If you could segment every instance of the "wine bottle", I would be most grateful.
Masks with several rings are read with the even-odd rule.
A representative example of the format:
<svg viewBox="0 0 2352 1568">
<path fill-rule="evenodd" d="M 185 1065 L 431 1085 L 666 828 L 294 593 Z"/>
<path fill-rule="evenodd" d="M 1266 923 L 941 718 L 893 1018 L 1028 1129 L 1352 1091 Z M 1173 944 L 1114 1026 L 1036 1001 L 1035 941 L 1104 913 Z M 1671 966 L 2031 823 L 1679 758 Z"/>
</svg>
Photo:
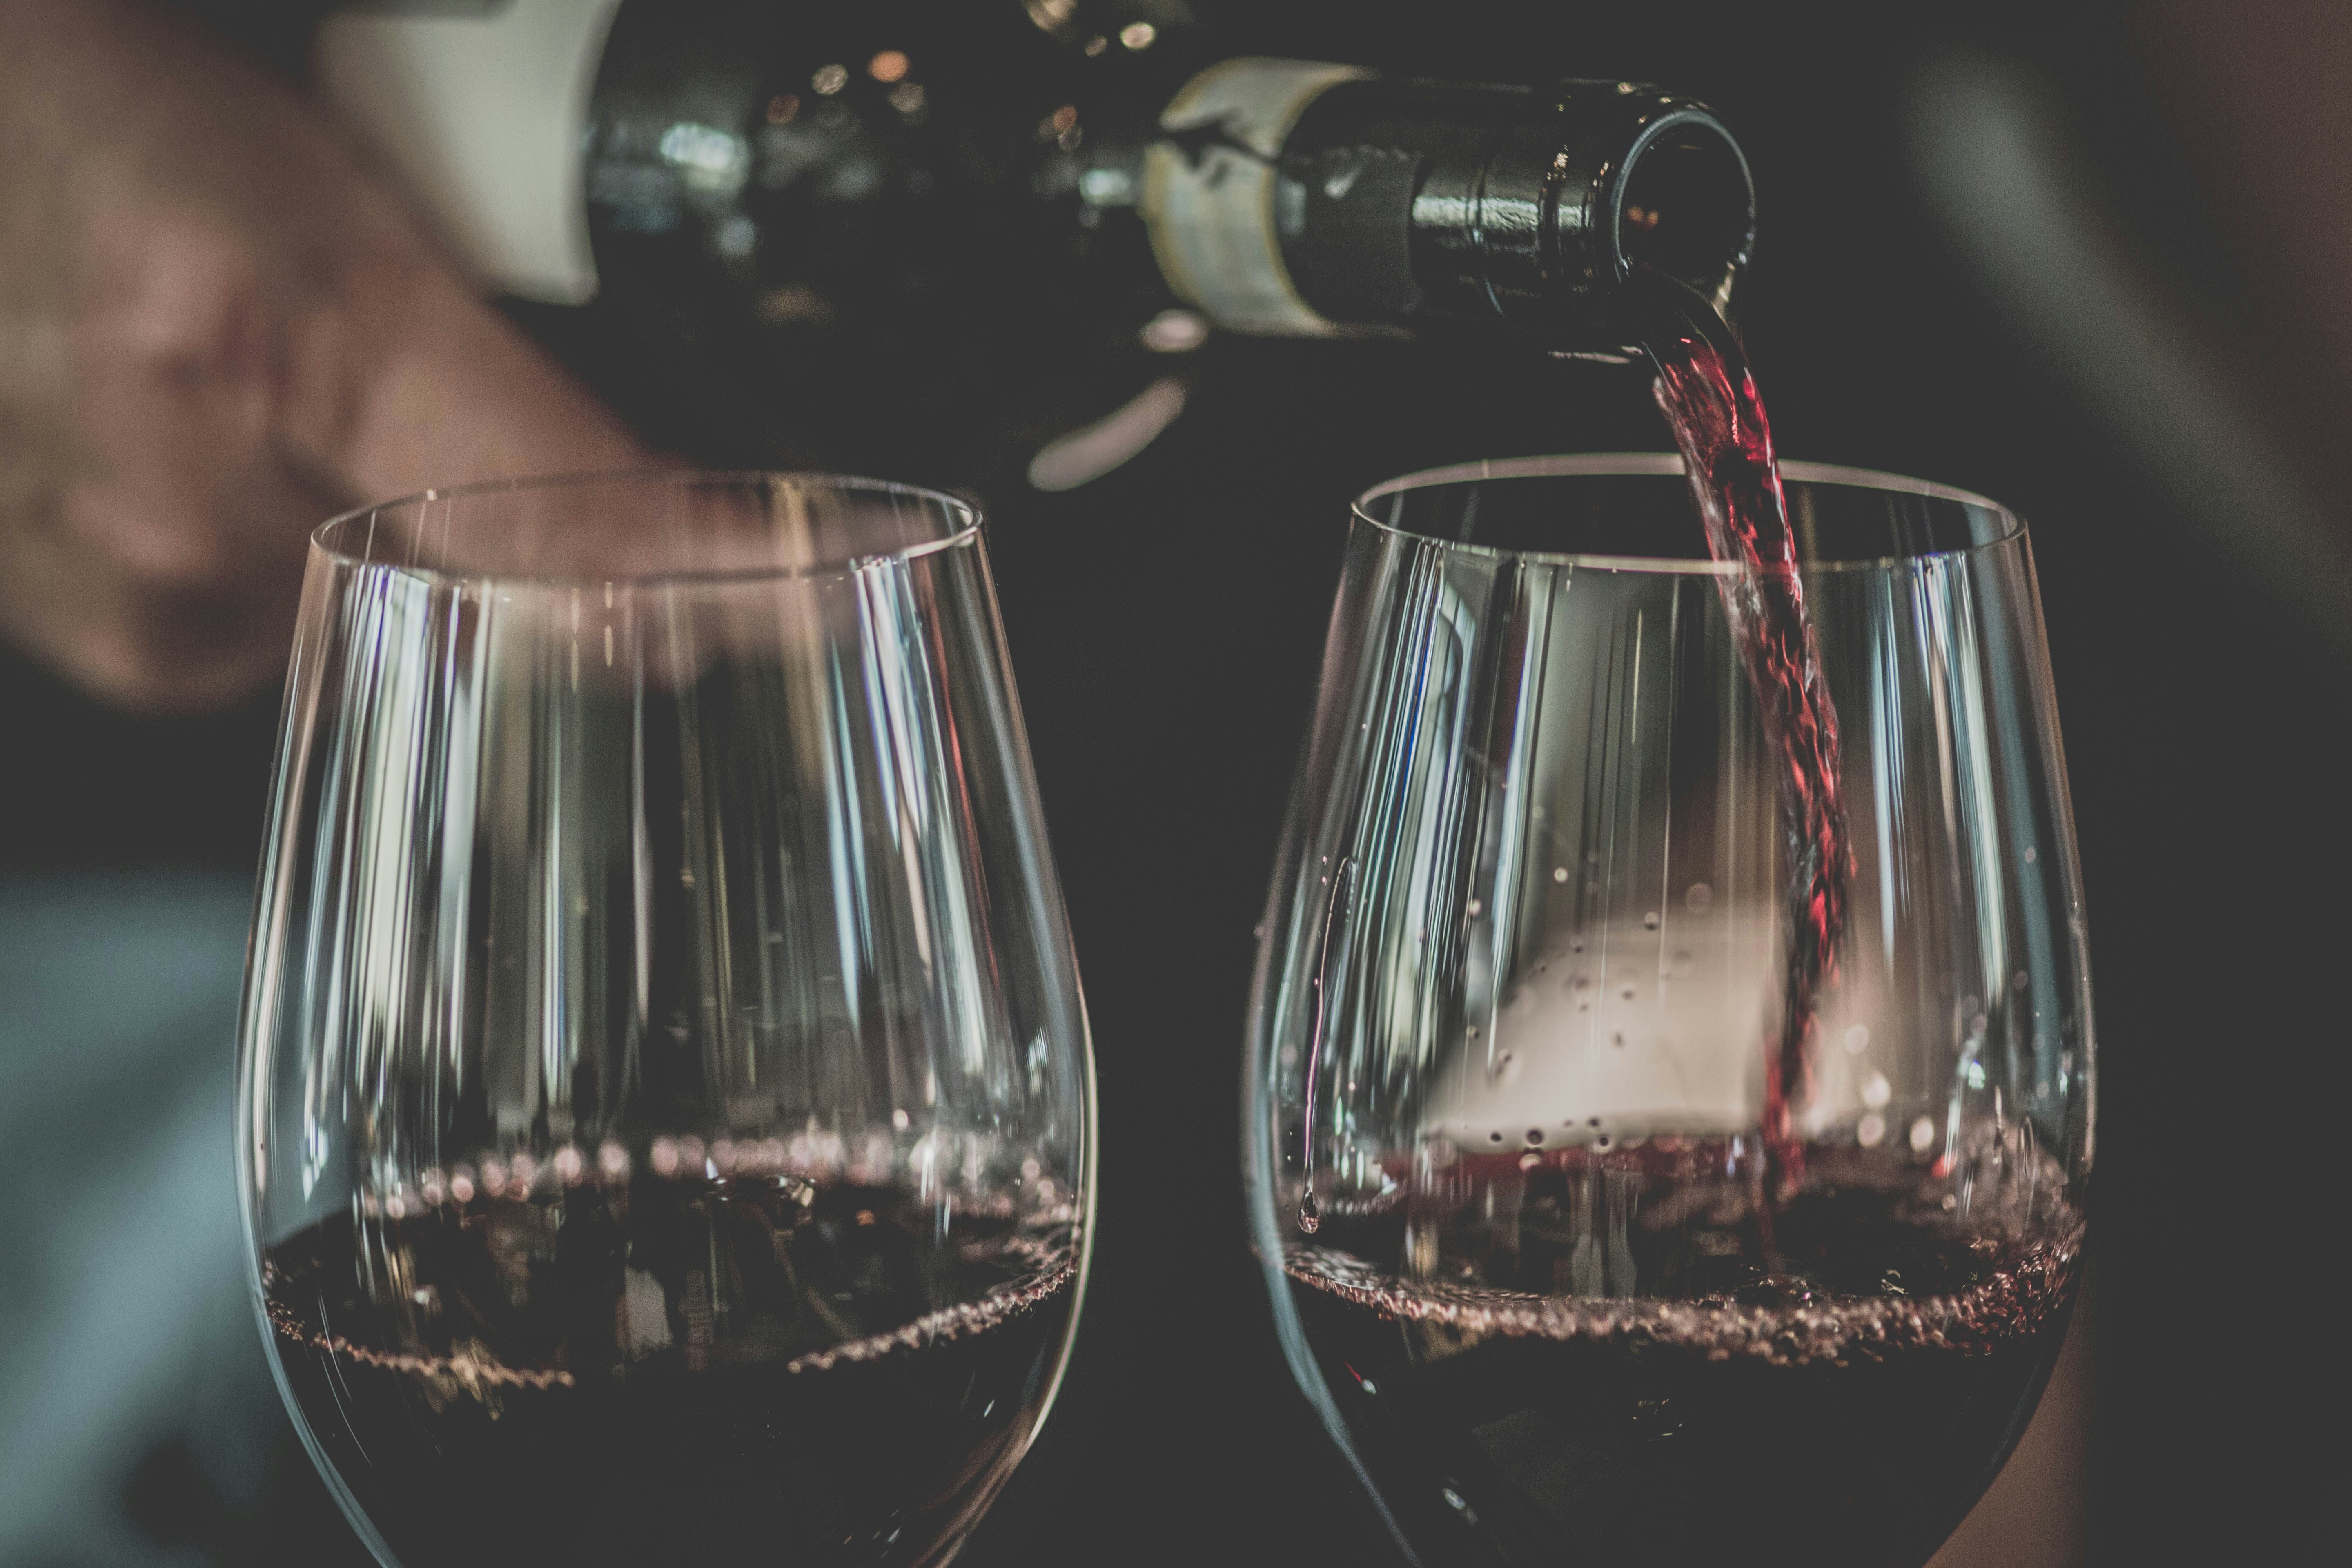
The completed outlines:
<svg viewBox="0 0 2352 1568">
<path fill-rule="evenodd" d="M 1184 6 L 1158 0 L 825 8 L 717 0 L 566 6 L 525 1 L 486 16 L 338 16 L 320 32 L 320 80 L 396 160 L 404 162 L 448 230 L 464 234 L 562 202 L 585 207 L 537 222 L 541 249 L 561 243 L 572 254 L 537 261 L 530 237 L 475 244 L 482 270 L 514 290 L 573 303 L 602 288 L 656 299 L 714 331 L 728 323 L 824 329 L 868 314 L 922 317 L 928 300 L 972 296 L 971 280 L 1019 276 L 1010 291 L 1095 316 L 1181 302 L 1234 331 L 1298 335 L 1463 323 L 1504 323 L 1554 347 L 1601 348 L 1629 340 L 1609 300 L 1632 266 L 1648 264 L 1714 294 L 1726 290 L 1753 240 L 1753 190 L 1737 142 L 1706 106 L 1640 83 L 1570 80 L 1542 89 L 1386 79 L 1356 67 L 1249 57 L 1219 59 Z M 454 121 L 488 98 L 502 123 L 466 131 Z M 382 79 L 404 67 L 415 81 L 405 107 Z M 549 148 L 577 148 L 578 174 L 551 168 Z M 437 137 L 398 123 L 420 111 L 440 117 Z M 448 89 L 460 68 L 481 85 L 471 94 Z M 563 82 L 593 63 L 593 86 Z M 489 165 L 530 157 L 530 174 Z M 491 93 L 501 70 L 520 90 Z"/>
</svg>

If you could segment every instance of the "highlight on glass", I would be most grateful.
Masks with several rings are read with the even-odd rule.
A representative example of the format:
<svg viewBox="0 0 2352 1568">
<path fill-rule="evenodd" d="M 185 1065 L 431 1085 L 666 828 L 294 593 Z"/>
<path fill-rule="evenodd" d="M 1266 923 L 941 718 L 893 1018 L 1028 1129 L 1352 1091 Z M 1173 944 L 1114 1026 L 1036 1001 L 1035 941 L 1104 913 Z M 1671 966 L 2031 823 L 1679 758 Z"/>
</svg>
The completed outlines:
<svg viewBox="0 0 2352 1568">
<path fill-rule="evenodd" d="M 313 537 L 249 959 L 236 1139 L 257 1297 L 286 1402 L 352 1521 L 387 1565 L 709 1561 L 937 1563 L 954 1552 L 1022 1457 L 1052 1403 L 1084 1289 L 1094 1167 L 1091 1062 L 1080 993 L 974 509 L 956 498 L 875 481 L 793 474 L 668 474 L 509 483 L 416 497 L 337 518 Z"/>
<path fill-rule="evenodd" d="M 2022 523 L 1984 499 L 1882 474 L 1783 465 L 1830 735 L 1801 738 L 1835 762 L 1828 802 L 1790 797 L 1809 781 L 1735 632 L 1741 569 L 1709 560 L 1675 457 L 1530 458 L 1422 474 L 1376 488 L 1357 504 L 1313 721 L 1264 927 L 1248 1047 L 1244 1145 L 1250 1224 L 1293 1372 L 1410 1557 L 1423 1563 L 1727 1562 L 1775 1542 L 1820 1563 L 1920 1564 L 1995 1474 L 2036 1401 L 2073 1302 L 2093 1147 L 2093 1029 L 2081 886 L 2034 575 Z"/>
</svg>

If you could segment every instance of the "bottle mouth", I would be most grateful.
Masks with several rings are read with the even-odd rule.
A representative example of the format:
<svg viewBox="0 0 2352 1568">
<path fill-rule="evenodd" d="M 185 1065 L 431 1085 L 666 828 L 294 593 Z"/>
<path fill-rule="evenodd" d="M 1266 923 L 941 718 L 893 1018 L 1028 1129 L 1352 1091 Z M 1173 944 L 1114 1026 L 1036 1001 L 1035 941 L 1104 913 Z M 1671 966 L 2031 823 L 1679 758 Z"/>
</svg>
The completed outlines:
<svg viewBox="0 0 2352 1568">
<path fill-rule="evenodd" d="M 1621 161 L 1610 205 L 1609 251 L 1619 280 L 1629 278 L 1636 267 L 1654 269 L 1713 297 L 1749 258 L 1755 234 L 1757 201 L 1747 159 L 1715 114 L 1696 105 L 1677 104 L 1648 119 Z"/>
</svg>

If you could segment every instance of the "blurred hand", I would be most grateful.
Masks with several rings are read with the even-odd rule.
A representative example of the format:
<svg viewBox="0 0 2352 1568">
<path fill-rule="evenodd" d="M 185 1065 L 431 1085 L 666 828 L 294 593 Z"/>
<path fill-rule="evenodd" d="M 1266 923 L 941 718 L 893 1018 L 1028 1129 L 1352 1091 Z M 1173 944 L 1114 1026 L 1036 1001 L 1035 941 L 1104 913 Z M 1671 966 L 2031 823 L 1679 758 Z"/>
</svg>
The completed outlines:
<svg viewBox="0 0 2352 1568">
<path fill-rule="evenodd" d="M 310 529 L 338 510 L 423 489 L 499 477 L 637 466 L 646 457 L 625 426 L 468 288 L 388 194 L 360 170 L 334 134 L 287 84 L 182 21 L 122 0 L 0 0 L 0 635 L 93 693 L 129 708 L 180 710 L 227 704 L 282 675 Z"/>
</svg>

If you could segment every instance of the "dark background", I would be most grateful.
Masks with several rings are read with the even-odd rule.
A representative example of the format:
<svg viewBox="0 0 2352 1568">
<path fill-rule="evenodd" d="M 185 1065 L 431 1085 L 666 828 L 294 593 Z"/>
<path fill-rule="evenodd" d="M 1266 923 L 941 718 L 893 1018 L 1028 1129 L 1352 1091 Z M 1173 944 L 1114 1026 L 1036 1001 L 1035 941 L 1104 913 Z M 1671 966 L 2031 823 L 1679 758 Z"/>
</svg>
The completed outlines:
<svg viewBox="0 0 2352 1568">
<path fill-rule="evenodd" d="M 1338 4 L 1254 8 L 1240 51 L 1348 59 L 1431 76 L 1512 81 L 1563 74 L 1646 78 L 1707 99 L 1740 132 L 1760 186 L 1761 242 L 1737 303 L 1784 456 L 1897 471 L 1991 494 L 2026 515 L 2035 540 L 2089 897 L 2102 1053 L 2094 1226 L 2090 1551 L 2099 1563 L 2250 1559 L 2288 1537 L 2317 1455 L 2285 1436 L 2301 1402 L 2326 1393 L 2315 1220 L 2340 965 L 2342 634 L 2262 574 L 2263 514 L 2229 515 L 2185 490 L 2057 356 L 2051 335 L 1967 262 L 1954 227 L 1983 216 L 1937 207 L 1923 184 L 1916 137 L 1921 73 L 1958 59 L 1998 73 L 2039 105 L 2091 223 L 2124 238 L 2186 331 L 2243 343 L 2263 310 L 2151 97 L 2125 13 L 2106 7 L 1976 7 L 1968 20 L 1770 5 L 1528 6 L 1485 3 L 1367 12 Z M 1239 1215 L 1235 1094 L 1252 939 L 1354 492 L 1400 471 L 1479 457 L 1667 446 L 1638 374 L 1545 363 L 1504 346 L 1219 340 L 1200 356 L 1191 411 L 1142 457 L 1063 496 L 1028 491 L 1014 463 L 987 481 L 992 554 L 1092 1012 L 1102 1097 L 1101 1226 L 1084 1325 L 1060 1407 L 964 1562 L 1389 1561 L 1389 1550 L 1278 1361 Z M 276 699 L 214 718 L 143 721 L 104 712 L 12 657 L 0 668 L 0 745 L 9 752 L 0 868 L 254 865 Z M 626 405 L 626 376 L 574 321 L 541 310 L 522 318 Z M 2291 480 L 2326 494 L 2326 453 Z M 929 479 L 914 445 L 893 477 Z"/>
</svg>

